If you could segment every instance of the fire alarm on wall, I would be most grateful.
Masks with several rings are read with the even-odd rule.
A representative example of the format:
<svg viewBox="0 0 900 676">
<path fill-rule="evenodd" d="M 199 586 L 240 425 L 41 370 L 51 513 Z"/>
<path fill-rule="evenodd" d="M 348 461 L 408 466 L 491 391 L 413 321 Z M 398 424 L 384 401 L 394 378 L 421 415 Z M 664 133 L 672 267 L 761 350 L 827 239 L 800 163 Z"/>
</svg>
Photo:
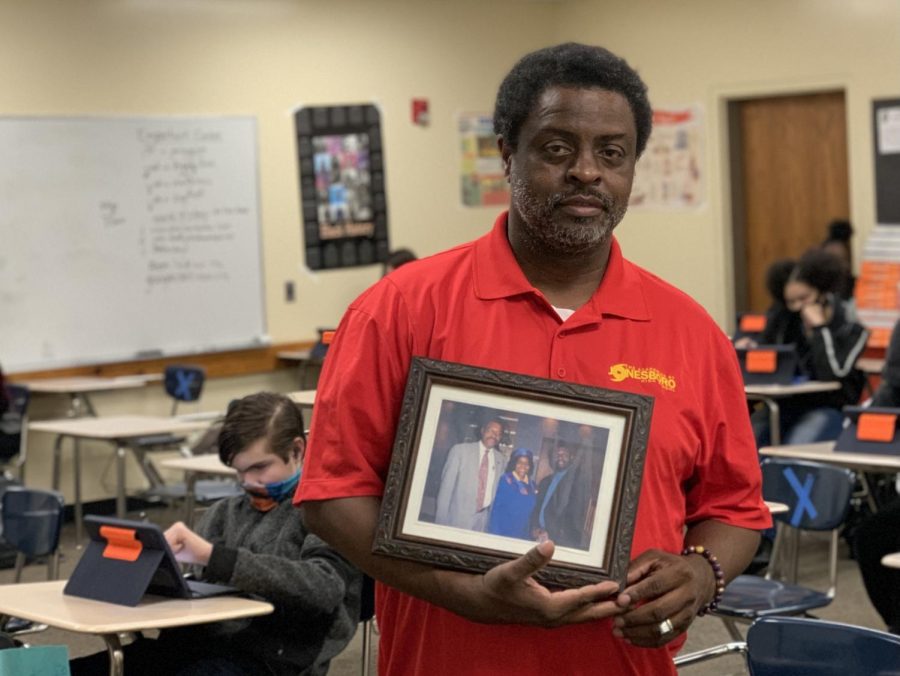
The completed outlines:
<svg viewBox="0 0 900 676">
<path fill-rule="evenodd" d="M 412 101 L 412 123 L 422 126 L 428 126 L 430 118 L 429 113 L 429 103 L 427 99 L 421 98 L 414 98 Z"/>
</svg>

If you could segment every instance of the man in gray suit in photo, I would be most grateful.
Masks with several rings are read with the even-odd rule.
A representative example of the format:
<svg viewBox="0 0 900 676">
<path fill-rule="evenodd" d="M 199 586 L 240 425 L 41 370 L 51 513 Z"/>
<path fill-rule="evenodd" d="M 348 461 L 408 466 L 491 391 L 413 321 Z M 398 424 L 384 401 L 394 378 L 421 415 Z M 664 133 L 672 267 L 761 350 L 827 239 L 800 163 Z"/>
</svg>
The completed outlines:
<svg viewBox="0 0 900 676">
<path fill-rule="evenodd" d="M 492 502 L 501 476 L 504 471 L 507 459 L 499 449 L 499 443 L 503 433 L 503 422 L 493 418 L 481 427 L 481 441 L 457 444 L 450 448 L 442 473 L 437 499 L 437 510 L 435 520 L 437 524 L 458 527 L 482 532 L 486 530 Z"/>
</svg>

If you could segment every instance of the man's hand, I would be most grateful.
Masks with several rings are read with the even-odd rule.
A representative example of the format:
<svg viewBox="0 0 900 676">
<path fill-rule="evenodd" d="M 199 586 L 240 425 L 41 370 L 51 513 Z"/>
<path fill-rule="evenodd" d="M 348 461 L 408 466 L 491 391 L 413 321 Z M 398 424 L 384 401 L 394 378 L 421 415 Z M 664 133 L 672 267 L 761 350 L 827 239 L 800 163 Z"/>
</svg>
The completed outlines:
<svg viewBox="0 0 900 676">
<path fill-rule="evenodd" d="M 621 613 L 624 609 L 617 605 L 613 596 L 618 588 L 617 583 L 609 582 L 558 591 L 551 591 L 534 580 L 531 576 L 550 562 L 554 549 L 553 542 L 544 542 L 533 548 L 520 558 L 497 566 L 481 576 L 469 576 L 470 586 L 459 603 L 449 604 L 451 610 L 473 621 L 489 623 L 520 623 L 550 627 L 602 619 Z"/>
<path fill-rule="evenodd" d="M 187 527 L 184 523 L 179 521 L 175 523 L 165 531 L 164 535 L 176 558 L 179 562 L 191 564 L 207 565 L 212 552 L 212 544 Z"/>
<path fill-rule="evenodd" d="M 715 594 L 715 578 L 710 565 L 702 556 L 680 556 L 657 550 L 648 550 L 639 556 L 630 564 L 627 579 L 629 585 L 617 599 L 617 603 L 627 611 L 614 621 L 613 634 L 641 647 L 660 647 L 687 630 L 701 608 L 711 601 Z M 669 619 L 674 629 L 661 635 L 659 624 Z"/>
</svg>

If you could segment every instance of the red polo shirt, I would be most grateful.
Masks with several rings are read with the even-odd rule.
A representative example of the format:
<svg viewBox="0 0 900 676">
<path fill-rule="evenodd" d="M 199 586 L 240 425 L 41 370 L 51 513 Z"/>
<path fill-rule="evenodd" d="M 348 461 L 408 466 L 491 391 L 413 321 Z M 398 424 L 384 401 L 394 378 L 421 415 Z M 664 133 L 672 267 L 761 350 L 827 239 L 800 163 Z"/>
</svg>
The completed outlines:
<svg viewBox="0 0 900 676">
<path fill-rule="evenodd" d="M 761 499 L 759 466 L 735 353 L 725 335 L 698 304 L 660 279 L 625 260 L 614 240 L 604 278 L 591 299 L 564 322 L 519 269 L 506 237 L 506 213 L 499 216 L 492 231 L 476 241 L 404 266 L 363 293 L 349 308 L 337 330 L 321 376 L 302 479 L 294 502 L 382 494 L 410 359 L 414 355 L 640 393 L 656 398 L 631 555 L 653 548 L 679 553 L 685 526 L 708 518 L 751 529 L 766 528 L 772 523 Z M 383 676 L 533 674 L 675 674 L 669 652 L 680 648 L 683 639 L 656 650 L 633 647 L 612 636 L 610 620 L 549 630 L 517 625 L 480 625 L 380 584 L 377 611 L 381 633 L 379 672 Z"/>
</svg>

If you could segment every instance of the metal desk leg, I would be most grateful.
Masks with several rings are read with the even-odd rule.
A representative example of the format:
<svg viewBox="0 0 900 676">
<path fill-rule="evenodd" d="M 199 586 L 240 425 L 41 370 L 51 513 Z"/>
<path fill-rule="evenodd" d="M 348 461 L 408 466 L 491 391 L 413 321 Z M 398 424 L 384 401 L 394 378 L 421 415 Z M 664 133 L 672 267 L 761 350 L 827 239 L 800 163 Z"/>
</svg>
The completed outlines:
<svg viewBox="0 0 900 676">
<path fill-rule="evenodd" d="M 52 473 L 52 489 L 59 492 L 60 485 L 61 463 L 61 448 L 64 437 L 63 435 L 58 435 L 54 443 Z"/>
<path fill-rule="evenodd" d="M 81 490 L 81 473 L 80 450 L 78 439 L 74 440 L 73 459 L 74 489 L 75 507 L 74 505 L 76 532 L 76 545 L 80 546 L 83 540 L 83 510 Z"/>
<path fill-rule="evenodd" d="M 871 485 L 866 474 L 863 470 L 858 473 L 859 480 L 862 487 L 865 492 L 865 497 L 872 514 L 878 513 L 878 505 L 874 495 L 871 489 Z"/>
<path fill-rule="evenodd" d="M 124 655 L 121 643 L 118 634 L 113 633 L 111 634 L 103 634 L 102 636 L 107 646 L 107 650 L 109 657 L 110 665 L 109 672 L 110 676 L 124 676 Z"/>
<path fill-rule="evenodd" d="M 776 400 L 768 397 L 762 397 L 761 400 L 769 411 L 770 437 L 770 445 L 777 446 L 781 445 L 780 426 L 780 409 Z"/>
<path fill-rule="evenodd" d="M 195 505 L 195 493 L 198 476 L 197 472 L 186 472 L 185 482 L 186 484 L 185 507 L 184 523 L 190 528 L 193 529 Z"/>
<path fill-rule="evenodd" d="M 116 514 L 118 518 L 125 518 L 126 510 L 126 498 L 125 494 L 126 472 L 126 455 L 127 447 L 121 442 L 117 442 L 116 453 L 117 484 L 116 507 Z"/>
</svg>

